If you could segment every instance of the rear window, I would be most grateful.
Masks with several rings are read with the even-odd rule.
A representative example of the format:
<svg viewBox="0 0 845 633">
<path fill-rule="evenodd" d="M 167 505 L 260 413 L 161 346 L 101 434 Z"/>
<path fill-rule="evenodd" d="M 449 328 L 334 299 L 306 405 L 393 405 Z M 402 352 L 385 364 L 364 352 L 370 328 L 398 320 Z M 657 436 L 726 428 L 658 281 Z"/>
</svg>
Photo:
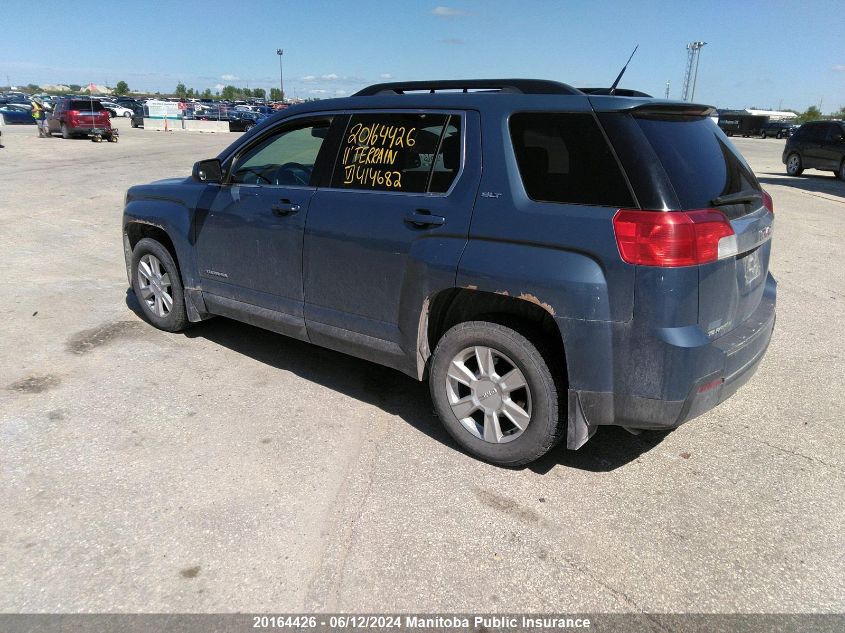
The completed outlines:
<svg viewBox="0 0 845 633">
<path fill-rule="evenodd" d="M 633 205 L 631 194 L 619 166 L 593 116 L 587 113 L 520 113 L 510 117 L 510 132 L 515 154 L 523 184 L 528 195 L 534 201 L 622 207 Z"/>
<path fill-rule="evenodd" d="M 710 118 L 666 117 L 645 118 L 637 116 L 635 119 L 652 146 L 669 178 L 683 208 L 690 209 L 707 208 L 715 197 L 751 189 L 759 189 L 758 181 L 744 160 Z"/>
<path fill-rule="evenodd" d="M 104 109 L 102 105 L 99 101 L 91 100 L 71 100 L 67 105 L 68 110 L 96 111 L 100 111 Z"/>
</svg>

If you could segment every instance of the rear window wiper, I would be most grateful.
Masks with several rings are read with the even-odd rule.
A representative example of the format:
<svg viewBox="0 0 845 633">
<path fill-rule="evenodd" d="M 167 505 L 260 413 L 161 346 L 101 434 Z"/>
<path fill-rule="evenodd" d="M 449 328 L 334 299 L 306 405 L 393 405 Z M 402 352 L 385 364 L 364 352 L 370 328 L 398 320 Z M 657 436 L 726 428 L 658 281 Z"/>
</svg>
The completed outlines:
<svg viewBox="0 0 845 633">
<path fill-rule="evenodd" d="M 719 196 L 711 200 L 711 205 L 716 206 L 721 206 L 751 202 L 758 200 L 762 200 L 762 192 L 755 190 L 746 190 L 730 194 Z"/>
</svg>

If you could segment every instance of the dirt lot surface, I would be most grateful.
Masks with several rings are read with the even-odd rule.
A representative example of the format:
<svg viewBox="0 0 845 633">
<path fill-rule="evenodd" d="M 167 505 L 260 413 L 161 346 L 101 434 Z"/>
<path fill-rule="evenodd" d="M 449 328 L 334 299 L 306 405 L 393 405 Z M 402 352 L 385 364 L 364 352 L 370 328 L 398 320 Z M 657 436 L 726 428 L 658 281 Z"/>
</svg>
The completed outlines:
<svg viewBox="0 0 845 633">
<path fill-rule="evenodd" d="M 775 199 L 776 217 L 772 270 L 779 282 L 778 322 L 771 347 L 756 376 L 727 403 L 672 433 L 632 436 L 619 429 L 602 429 L 580 452 L 558 449 L 531 469 L 505 470 L 481 463 L 457 451 L 433 414 L 426 386 L 391 370 L 220 318 L 178 335 L 159 332 L 140 320 L 129 303 L 119 227 L 124 192 L 132 184 L 189 173 L 193 161 L 213 156 L 237 135 L 167 134 L 126 128 L 119 144 L 37 138 L 34 127 L 5 127 L 0 155 L 0 346 L 0 612 L 107 611 L 463 611 L 842 612 L 845 608 L 845 416 L 845 265 L 845 183 L 818 172 L 788 179 L 780 161 L 782 140 L 735 140 Z"/>
</svg>

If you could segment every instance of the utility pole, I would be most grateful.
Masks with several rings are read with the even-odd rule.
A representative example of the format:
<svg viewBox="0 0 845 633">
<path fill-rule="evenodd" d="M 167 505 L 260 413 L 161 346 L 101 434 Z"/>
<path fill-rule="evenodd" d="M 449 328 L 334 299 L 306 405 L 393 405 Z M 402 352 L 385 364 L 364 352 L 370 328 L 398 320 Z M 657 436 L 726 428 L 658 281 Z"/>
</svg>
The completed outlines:
<svg viewBox="0 0 845 633">
<path fill-rule="evenodd" d="M 665 99 L 669 99 L 670 88 L 671 80 L 667 80 L 666 84 L 665 93 Z"/>
<path fill-rule="evenodd" d="M 281 101 L 284 102 L 284 97 L 283 74 L 283 68 L 282 63 L 283 49 L 279 47 L 276 52 L 279 57 L 280 71 L 280 83 Z"/>
<path fill-rule="evenodd" d="M 696 41 L 688 44 L 687 47 L 688 54 L 682 91 L 682 101 L 689 101 L 694 98 L 695 88 L 697 80 L 698 64 L 701 48 L 707 44 L 706 42 Z"/>
</svg>

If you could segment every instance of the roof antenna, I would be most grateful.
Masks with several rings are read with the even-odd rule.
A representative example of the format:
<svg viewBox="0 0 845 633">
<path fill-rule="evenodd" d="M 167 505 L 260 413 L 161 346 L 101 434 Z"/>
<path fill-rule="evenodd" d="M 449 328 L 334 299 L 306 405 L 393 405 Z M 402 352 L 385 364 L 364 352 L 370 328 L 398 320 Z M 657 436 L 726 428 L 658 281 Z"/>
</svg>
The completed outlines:
<svg viewBox="0 0 845 633">
<path fill-rule="evenodd" d="M 628 65 L 636 52 L 638 48 L 638 43 L 634 49 L 627 61 L 625 65 L 624 65 L 616 79 L 613 83 L 609 91 L 609 95 L 614 95 L 616 88 L 618 85 L 627 68 Z"/>
</svg>

